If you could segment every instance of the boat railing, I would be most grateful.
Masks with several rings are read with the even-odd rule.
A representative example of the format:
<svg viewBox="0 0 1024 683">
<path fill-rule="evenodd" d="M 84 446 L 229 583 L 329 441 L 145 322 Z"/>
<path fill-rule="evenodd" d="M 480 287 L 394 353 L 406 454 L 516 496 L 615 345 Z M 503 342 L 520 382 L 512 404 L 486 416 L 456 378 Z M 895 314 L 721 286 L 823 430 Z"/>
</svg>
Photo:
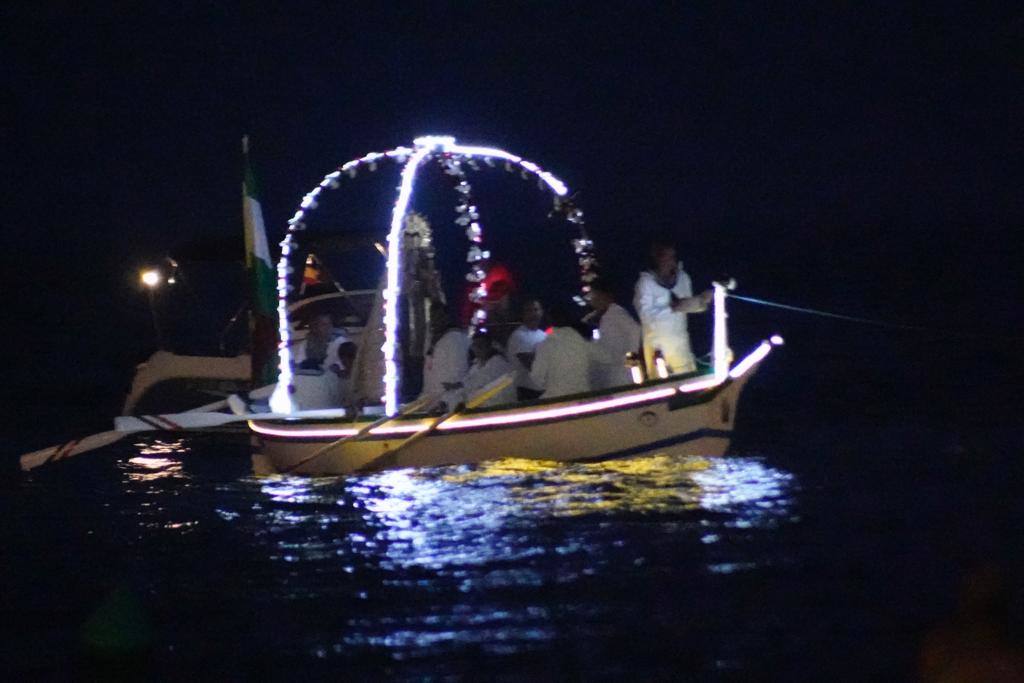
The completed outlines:
<svg viewBox="0 0 1024 683">
<path fill-rule="evenodd" d="M 733 357 L 732 352 L 728 345 L 728 337 L 726 303 L 727 292 L 735 288 L 736 282 L 731 279 L 724 283 L 712 282 L 713 298 L 712 302 L 713 314 L 712 343 L 712 362 L 713 374 L 716 380 L 724 381 L 729 372 L 729 367 Z"/>
</svg>

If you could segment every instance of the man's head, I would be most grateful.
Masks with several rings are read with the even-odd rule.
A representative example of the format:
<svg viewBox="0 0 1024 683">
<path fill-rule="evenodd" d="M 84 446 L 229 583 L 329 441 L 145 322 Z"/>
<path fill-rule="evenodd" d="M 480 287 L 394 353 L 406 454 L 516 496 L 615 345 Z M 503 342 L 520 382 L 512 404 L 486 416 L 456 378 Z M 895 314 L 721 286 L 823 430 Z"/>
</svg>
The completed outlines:
<svg viewBox="0 0 1024 683">
<path fill-rule="evenodd" d="M 337 356 L 340 364 L 344 369 L 349 370 L 353 367 L 357 351 L 357 345 L 350 341 L 345 341 L 338 346 L 337 352 Z"/>
<path fill-rule="evenodd" d="M 522 321 L 525 326 L 532 330 L 537 329 L 540 325 L 544 315 L 544 308 L 538 299 L 527 299 L 524 303 L 522 309 Z"/>
<path fill-rule="evenodd" d="M 474 334 L 471 343 L 471 350 L 474 358 L 482 362 L 488 360 L 495 352 L 492 338 L 488 332 L 479 331 Z"/>
<path fill-rule="evenodd" d="M 579 319 L 574 310 L 567 304 L 559 302 L 554 304 L 549 308 L 548 317 L 550 322 L 553 327 L 575 327 Z"/>
<path fill-rule="evenodd" d="M 678 258 L 674 242 L 671 238 L 664 236 L 659 236 L 652 240 L 649 253 L 652 267 L 655 272 L 661 274 L 667 274 L 676 268 L 678 262 Z"/>
<path fill-rule="evenodd" d="M 604 313 L 614 301 L 614 296 L 608 283 L 602 280 L 596 280 L 591 284 L 591 288 L 588 297 L 589 302 L 592 308 L 599 313 Z"/>
</svg>

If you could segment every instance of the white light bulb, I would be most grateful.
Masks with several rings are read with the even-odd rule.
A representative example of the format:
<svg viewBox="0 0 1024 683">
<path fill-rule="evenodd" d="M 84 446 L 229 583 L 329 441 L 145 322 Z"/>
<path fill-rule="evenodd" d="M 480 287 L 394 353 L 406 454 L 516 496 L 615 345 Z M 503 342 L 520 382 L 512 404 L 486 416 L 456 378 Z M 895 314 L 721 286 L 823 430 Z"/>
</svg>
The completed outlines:
<svg viewBox="0 0 1024 683">
<path fill-rule="evenodd" d="M 159 271 L 154 269 L 148 269 L 140 272 L 140 279 L 143 284 L 149 288 L 153 288 L 159 285 L 162 279 L 162 277 Z"/>
</svg>

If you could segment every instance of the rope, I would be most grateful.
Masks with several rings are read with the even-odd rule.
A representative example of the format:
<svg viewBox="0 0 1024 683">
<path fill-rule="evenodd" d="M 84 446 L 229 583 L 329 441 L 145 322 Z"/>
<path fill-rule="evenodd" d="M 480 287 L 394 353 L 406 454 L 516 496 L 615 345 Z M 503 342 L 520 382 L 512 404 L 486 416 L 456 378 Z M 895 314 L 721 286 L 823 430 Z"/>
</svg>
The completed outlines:
<svg viewBox="0 0 1024 683">
<path fill-rule="evenodd" d="M 1024 339 L 1021 335 L 965 334 L 918 325 L 910 325 L 842 314 L 810 308 L 796 306 L 728 293 L 727 297 L 749 303 L 841 320 L 887 328 L 931 333 L 946 338 L 1000 340 L 1019 340 Z"/>
<path fill-rule="evenodd" d="M 750 303 L 783 309 L 787 310 L 854 322 L 898 329 L 922 331 L 938 331 L 933 329 L 922 326 L 902 324 L 829 312 L 810 308 L 800 307 L 728 293 L 728 297 Z"/>
</svg>

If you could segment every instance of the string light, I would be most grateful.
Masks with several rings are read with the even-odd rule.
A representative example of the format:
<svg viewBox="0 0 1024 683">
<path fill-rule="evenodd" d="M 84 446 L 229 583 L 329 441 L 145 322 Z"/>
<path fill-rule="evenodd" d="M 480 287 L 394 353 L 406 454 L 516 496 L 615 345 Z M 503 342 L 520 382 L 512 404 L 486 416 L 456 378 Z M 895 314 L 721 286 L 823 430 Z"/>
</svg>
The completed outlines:
<svg viewBox="0 0 1024 683">
<path fill-rule="evenodd" d="M 384 401 L 386 414 L 390 416 L 397 412 L 398 402 L 398 368 L 395 359 L 397 345 L 398 305 L 400 290 L 401 260 L 401 233 L 409 203 L 411 199 L 416 173 L 420 165 L 428 156 L 433 149 L 422 145 L 409 159 L 402 170 L 399 194 L 393 209 L 390 229 L 387 239 L 387 282 L 383 297 L 385 310 L 384 315 L 385 340 L 382 347 L 385 363 L 384 381 L 385 389 Z"/>
<path fill-rule="evenodd" d="M 288 222 L 288 234 L 281 244 L 282 256 L 278 265 L 279 363 L 279 380 L 271 399 L 271 407 L 275 413 L 290 414 L 296 410 L 291 396 L 294 391 L 290 349 L 291 337 L 287 311 L 287 297 L 293 291 L 288 278 L 293 272 L 287 261 L 295 247 L 294 234 L 305 229 L 308 215 L 318 207 L 321 191 L 338 187 L 341 176 L 355 177 L 363 166 L 373 172 L 381 161 L 392 160 L 403 165 L 398 195 L 393 207 L 388 237 L 386 286 L 383 293 L 385 338 L 382 348 L 385 361 L 384 400 L 386 414 L 395 415 L 398 407 L 398 365 L 396 360 L 399 294 L 401 290 L 401 230 L 412 196 L 417 172 L 426 160 L 435 156 L 446 160 L 446 169 L 459 180 L 456 189 L 460 196 L 458 224 L 464 228 L 471 244 L 468 259 L 471 268 L 467 278 L 479 285 L 470 292 L 475 309 L 471 324 L 478 328 L 486 323 L 486 314 L 481 304 L 488 294 L 484 282 L 489 252 L 482 249 L 483 235 L 479 212 L 471 200 L 471 189 L 461 164 L 475 170 L 479 168 L 479 160 L 489 167 L 502 160 L 507 171 L 518 170 L 524 178 L 535 177 L 539 185 L 554 192 L 554 211 L 579 229 L 580 236 L 573 244 L 579 266 L 582 294 L 588 294 L 597 264 L 592 245 L 583 227 L 583 214 L 568 197 L 568 189 L 562 181 L 536 164 L 501 149 L 458 144 L 453 136 L 430 135 L 416 138 L 412 147 L 399 147 L 386 152 L 373 152 L 343 164 L 322 179 L 318 186 L 304 196 L 297 211 Z"/>
<path fill-rule="evenodd" d="M 715 282 L 713 286 L 713 307 L 714 317 L 712 347 L 713 374 L 717 377 L 724 377 L 728 372 L 731 353 L 727 343 L 727 329 L 726 322 L 727 316 L 725 307 L 726 291 L 726 286 Z"/>
<path fill-rule="evenodd" d="M 745 358 L 738 363 L 729 371 L 728 375 L 734 379 L 739 378 L 757 363 L 761 361 L 772 349 L 773 345 L 769 340 L 761 343 L 758 347 Z"/>
<path fill-rule="evenodd" d="M 677 386 L 663 386 L 612 397 L 603 397 L 575 402 L 566 405 L 542 406 L 501 411 L 496 414 L 456 416 L 438 426 L 441 431 L 458 431 L 462 429 L 560 420 L 566 418 L 616 409 L 630 408 L 641 404 L 663 400 L 679 393 L 692 393 L 713 389 L 724 384 L 731 379 L 738 379 L 766 357 L 773 347 L 773 342 L 764 341 L 744 358 L 724 377 L 713 377 L 689 380 Z M 259 434 L 288 438 L 338 438 L 356 433 L 358 428 L 311 427 L 279 428 L 254 421 L 248 421 L 249 427 Z M 430 428 L 431 420 L 417 420 L 412 424 L 398 424 L 386 425 L 373 429 L 370 433 L 376 435 L 405 434 L 414 433 Z"/>
<path fill-rule="evenodd" d="M 277 265 L 278 325 L 278 381 L 270 399 L 271 411 L 280 414 L 291 414 L 297 410 L 292 395 L 295 391 L 291 352 L 292 339 L 288 311 L 288 297 L 293 288 L 288 277 L 295 272 L 289 262 L 296 243 L 296 233 L 305 229 L 307 215 L 316 209 L 318 196 L 323 189 L 337 189 L 342 173 L 354 178 L 360 166 L 377 162 L 382 159 L 405 160 L 412 150 L 406 147 L 399 147 L 384 153 L 374 152 L 347 162 L 325 176 L 314 190 L 304 196 L 299 208 L 288 222 L 288 232 L 281 244 L 281 257 Z"/>
<path fill-rule="evenodd" d="M 448 174 L 457 178 L 456 191 L 459 197 L 455 210 L 458 215 L 455 221 L 456 226 L 464 227 L 470 244 L 466 259 L 471 268 L 465 279 L 478 285 L 471 289 L 468 296 L 471 307 L 470 326 L 469 332 L 471 337 L 477 330 L 485 330 L 486 322 L 486 311 L 484 304 L 488 293 L 485 282 L 487 275 L 487 268 L 490 252 L 479 248 L 483 241 L 482 229 L 479 222 L 479 212 L 473 202 L 472 188 L 462 167 L 463 156 L 452 155 L 439 159 Z"/>
</svg>

